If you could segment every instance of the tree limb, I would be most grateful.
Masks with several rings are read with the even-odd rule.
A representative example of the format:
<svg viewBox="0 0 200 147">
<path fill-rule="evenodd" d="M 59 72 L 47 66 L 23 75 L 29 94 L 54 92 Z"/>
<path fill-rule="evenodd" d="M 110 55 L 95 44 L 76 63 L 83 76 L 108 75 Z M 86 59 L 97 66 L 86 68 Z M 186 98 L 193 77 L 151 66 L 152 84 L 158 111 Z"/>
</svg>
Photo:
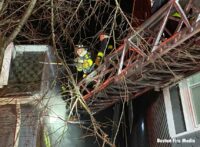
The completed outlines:
<svg viewBox="0 0 200 147">
<path fill-rule="evenodd" d="M 30 16 L 37 1 L 38 0 L 31 0 L 31 1 L 22 18 L 17 26 L 11 34 L 6 40 L 3 40 L 3 44 L 0 49 L 0 66 L 2 63 L 3 55 L 6 48 L 16 37 L 19 33 L 26 22 Z M 3 4 L 4 1 L 5 0 L 1 1 L 0 5 L 0 7 L 2 3 Z M 1 11 L 1 7 L 0 8 Z"/>
<path fill-rule="evenodd" d="M 23 26 L 26 22 L 30 16 L 37 1 L 38 0 L 31 0 L 31 1 L 22 18 L 17 26 L 10 36 L 9 35 L 8 39 L 6 39 L 4 44 L 3 49 L 11 42 L 12 42 L 21 30 Z"/>
<path fill-rule="evenodd" d="M 0 0 L 0 13 L 2 11 L 4 3 L 4 0 Z"/>
</svg>

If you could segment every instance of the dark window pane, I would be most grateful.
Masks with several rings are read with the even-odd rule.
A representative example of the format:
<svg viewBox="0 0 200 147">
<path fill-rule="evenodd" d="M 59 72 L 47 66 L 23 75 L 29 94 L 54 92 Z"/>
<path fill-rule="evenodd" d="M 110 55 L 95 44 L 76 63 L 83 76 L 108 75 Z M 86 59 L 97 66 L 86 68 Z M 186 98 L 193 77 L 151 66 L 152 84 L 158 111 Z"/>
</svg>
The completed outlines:
<svg viewBox="0 0 200 147">
<path fill-rule="evenodd" d="M 174 121 L 176 132 L 177 134 L 182 132 L 186 131 L 186 128 L 184 118 L 182 106 L 181 101 L 179 89 L 178 85 L 171 87 L 170 90 L 170 96 L 172 108 Z"/>
</svg>

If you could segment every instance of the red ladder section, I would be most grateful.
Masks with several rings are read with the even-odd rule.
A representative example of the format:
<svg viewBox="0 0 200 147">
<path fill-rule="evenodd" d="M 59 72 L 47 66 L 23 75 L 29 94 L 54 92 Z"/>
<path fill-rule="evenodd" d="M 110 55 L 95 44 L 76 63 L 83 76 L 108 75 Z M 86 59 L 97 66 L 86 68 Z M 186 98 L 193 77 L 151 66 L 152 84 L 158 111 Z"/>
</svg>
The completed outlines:
<svg viewBox="0 0 200 147">
<path fill-rule="evenodd" d="M 110 54 L 104 59 L 104 63 L 84 79 L 78 83 L 80 87 L 84 99 L 94 114 L 122 100 L 127 100 L 132 99 L 152 89 L 156 89 L 158 90 L 175 82 L 200 70 L 200 39 L 199 35 L 200 29 L 200 7 L 196 4 L 198 0 L 182 1 L 181 5 L 178 1 L 171 0 L 135 31 L 131 36 L 124 40 L 124 43 L 120 47 Z M 174 17 L 173 14 L 177 11 L 180 17 Z M 171 28 L 170 24 L 174 24 Z"/>
</svg>

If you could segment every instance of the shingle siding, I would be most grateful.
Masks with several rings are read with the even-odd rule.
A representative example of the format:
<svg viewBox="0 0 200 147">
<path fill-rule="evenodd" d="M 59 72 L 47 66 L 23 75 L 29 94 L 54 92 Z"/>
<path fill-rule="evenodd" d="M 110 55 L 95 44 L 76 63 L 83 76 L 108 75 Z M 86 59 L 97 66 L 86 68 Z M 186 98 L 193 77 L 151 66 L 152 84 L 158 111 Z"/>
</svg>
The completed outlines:
<svg viewBox="0 0 200 147">
<path fill-rule="evenodd" d="M 160 94 L 156 101 L 149 107 L 148 112 L 147 118 L 148 132 L 150 147 L 171 147 L 171 144 L 169 143 L 157 143 L 157 139 L 170 139 L 168 128 L 167 120 L 166 115 L 165 107 L 164 103 L 164 99 L 162 94 Z"/>
</svg>

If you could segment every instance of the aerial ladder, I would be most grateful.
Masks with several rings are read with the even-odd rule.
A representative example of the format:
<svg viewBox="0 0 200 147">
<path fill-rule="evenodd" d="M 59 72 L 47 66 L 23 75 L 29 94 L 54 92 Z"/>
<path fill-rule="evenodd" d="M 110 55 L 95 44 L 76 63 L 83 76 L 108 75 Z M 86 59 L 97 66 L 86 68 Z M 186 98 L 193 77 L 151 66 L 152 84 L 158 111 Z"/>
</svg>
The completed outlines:
<svg viewBox="0 0 200 147">
<path fill-rule="evenodd" d="M 171 0 L 161 8 L 134 31 L 133 31 L 131 35 L 124 39 L 124 43 L 111 53 L 105 57 L 104 62 L 94 71 L 88 75 L 88 78 L 84 79 L 78 83 L 85 102 L 87 103 L 93 114 L 95 114 L 104 109 L 120 101 L 127 101 L 137 97 L 152 89 L 159 90 L 184 78 L 200 70 L 200 4 L 198 0 Z M 92 81 L 94 86 L 90 86 Z"/>
</svg>

